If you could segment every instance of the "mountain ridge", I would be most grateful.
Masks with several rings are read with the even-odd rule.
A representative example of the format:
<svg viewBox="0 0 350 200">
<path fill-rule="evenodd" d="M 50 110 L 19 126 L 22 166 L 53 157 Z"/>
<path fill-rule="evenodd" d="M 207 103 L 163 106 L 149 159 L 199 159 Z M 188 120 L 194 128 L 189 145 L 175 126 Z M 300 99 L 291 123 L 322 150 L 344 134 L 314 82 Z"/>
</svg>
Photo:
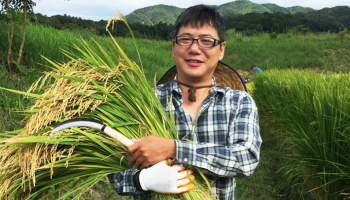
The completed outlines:
<svg viewBox="0 0 350 200">
<path fill-rule="evenodd" d="M 316 10 L 309 7 L 296 6 L 288 7 L 281 7 L 276 4 L 270 3 L 260 4 L 254 3 L 248 0 L 238 0 L 219 5 L 209 5 L 211 6 L 215 6 L 220 14 L 224 17 L 228 15 L 240 15 L 250 13 L 262 13 L 266 12 L 269 13 L 273 13 L 280 12 L 284 14 L 295 14 L 300 13 L 304 14 Z M 127 15 L 126 14 L 126 18 L 129 23 L 138 23 L 146 25 L 153 25 L 157 24 L 161 22 L 168 24 L 174 24 L 178 15 L 186 8 L 179 8 L 179 7 L 162 4 L 157 4 L 159 5 L 150 6 L 138 9 Z"/>
</svg>

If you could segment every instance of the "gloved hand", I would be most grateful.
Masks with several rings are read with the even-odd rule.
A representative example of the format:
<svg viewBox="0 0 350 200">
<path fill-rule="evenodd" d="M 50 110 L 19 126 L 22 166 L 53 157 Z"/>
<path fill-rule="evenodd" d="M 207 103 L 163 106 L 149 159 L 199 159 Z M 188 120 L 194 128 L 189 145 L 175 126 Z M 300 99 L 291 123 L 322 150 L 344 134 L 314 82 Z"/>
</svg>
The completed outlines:
<svg viewBox="0 0 350 200">
<path fill-rule="evenodd" d="M 189 191 L 194 189 L 194 185 L 190 182 L 196 178 L 192 175 L 193 171 L 191 170 L 186 170 L 186 168 L 180 166 L 169 160 L 164 160 L 148 168 L 141 170 L 139 177 L 139 181 L 142 189 L 146 191 L 149 190 L 154 191 L 159 193 L 172 194 L 177 194 Z"/>
</svg>

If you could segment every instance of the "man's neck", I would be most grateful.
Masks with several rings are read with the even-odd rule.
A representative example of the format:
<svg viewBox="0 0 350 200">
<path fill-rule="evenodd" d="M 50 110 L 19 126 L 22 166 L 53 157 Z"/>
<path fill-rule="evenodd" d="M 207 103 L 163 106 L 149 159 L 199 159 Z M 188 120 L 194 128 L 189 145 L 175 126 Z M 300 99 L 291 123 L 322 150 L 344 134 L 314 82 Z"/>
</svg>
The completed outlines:
<svg viewBox="0 0 350 200">
<path fill-rule="evenodd" d="M 197 89 L 195 94 L 196 98 L 196 101 L 190 101 L 188 89 L 189 88 L 180 84 L 180 88 L 182 92 L 183 98 L 183 102 L 181 105 L 182 108 L 190 115 L 192 120 L 192 124 L 194 124 L 197 117 L 197 115 L 200 109 L 201 105 L 204 100 L 209 94 L 210 88 L 205 88 Z"/>
<path fill-rule="evenodd" d="M 201 84 L 197 84 L 193 85 L 191 84 L 185 83 L 179 80 L 175 81 L 179 84 L 180 84 L 180 88 L 183 94 L 184 98 L 184 99 L 188 99 L 191 102 L 196 102 L 198 96 L 202 97 L 203 95 L 207 96 L 208 94 L 209 89 L 215 85 L 213 85 L 208 83 L 205 85 Z M 185 97 L 186 95 L 187 97 L 187 98 Z"/>
</svg>

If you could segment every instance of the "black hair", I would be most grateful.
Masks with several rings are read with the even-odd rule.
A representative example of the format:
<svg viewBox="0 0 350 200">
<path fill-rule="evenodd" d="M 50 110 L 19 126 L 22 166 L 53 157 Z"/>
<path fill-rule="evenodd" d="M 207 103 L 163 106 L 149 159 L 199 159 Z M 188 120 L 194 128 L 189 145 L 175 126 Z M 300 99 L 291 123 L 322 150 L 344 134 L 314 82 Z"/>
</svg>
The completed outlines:
<svg viewBox="0 0 350 200">
<path fill-rule="evenodd" d="M 177 35 L 179 30 L 182 26 L 186 26 L 190 24 L 191 26 L 196 27 L 200 26 L 201 27 L 206 24 L 214 27 L 217 31 L 219 38 L 221 42 L 225 41 L 224 34 L 225 36 L 225 25 L 223 20 L 221 16 L 215 8 L 211 6 L 203 5 L 197 5 L 188 8 L 183 12 L 179 15 L 175 23 L 172 38 L 175 38 Z"/>
</svg>

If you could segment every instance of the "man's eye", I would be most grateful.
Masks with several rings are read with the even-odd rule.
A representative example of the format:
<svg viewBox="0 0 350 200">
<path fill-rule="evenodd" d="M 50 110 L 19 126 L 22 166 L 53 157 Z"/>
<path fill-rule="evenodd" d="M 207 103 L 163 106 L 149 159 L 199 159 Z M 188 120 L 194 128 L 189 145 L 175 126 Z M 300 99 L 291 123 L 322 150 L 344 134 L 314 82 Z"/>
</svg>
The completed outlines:
<svg viewBox="0 0 350 200">
<path fill-rule="evenodd" d="M 190 38 L 180 38 L 180 41 L 192 41 L 192 39 Z"/>
<path fill-rule="evenodd" d="M 201 42 L 206 43 L 213 43 L 213 40 L 211 39 L 201 39 Z"/>
</svg>

